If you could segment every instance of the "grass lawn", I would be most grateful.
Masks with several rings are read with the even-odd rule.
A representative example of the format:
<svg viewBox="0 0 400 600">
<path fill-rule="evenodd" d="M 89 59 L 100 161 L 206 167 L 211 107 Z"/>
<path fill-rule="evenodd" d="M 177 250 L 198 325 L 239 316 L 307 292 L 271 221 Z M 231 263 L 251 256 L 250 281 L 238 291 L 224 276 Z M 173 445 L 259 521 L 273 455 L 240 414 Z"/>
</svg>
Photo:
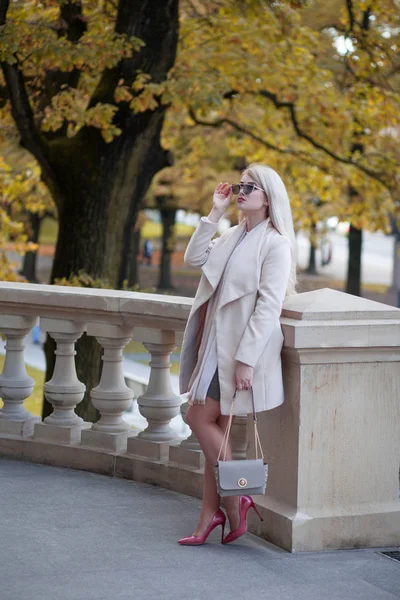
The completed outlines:
<svg viewBox="0 0 400 600">
<path fill-rule="evenodd" d="M 143 344 L 142 343 L 135 340 L 131 340 L 124 349 L 124 353 L 132 354 L 133 353 L 146 353 L 147 351 Z"/>
<path fill-rule="evenodd" d="M 137 353 L 147 353 L 146 349 L 142 343 L 134 340 L 131 340 L 124 350 L 124 353 L 132 354 Z M 172 362 L 170 372 L 175 375 L 179 375 L 180 367 L 180 362 Z M 150 353 L 148 360 L 138 360 L 140 363 L 148 365 L 150 360 Z M 180 353 L 181 348 L 177 347 L 174 351 L 174 353 Z"/>
<path fill-rule="evenodd" d="M 171 368 L 170 370 L 172 374 L 179 376 L 180 370 L 180 364 L 177 362 L 175 362 L 171 364 Z"/>
<path fill-rule="evenodd" d="M 51 245 L 56 243 L 58 228 L 58 223 L 54 218 L 47 217 L 43 220 L 40 231 L 39 242 L 41 244 Z M 141 234 L 142 239 L 158 239 L 162 237 L 162 227 L 161 223 L 156 223 L 149 220 L 145 224 L 142 229 Z M 190 237 L 195 229 L 194 227 L 182 224 L 175 224 L 176 235 L 182 237 Z"/>
</svg>

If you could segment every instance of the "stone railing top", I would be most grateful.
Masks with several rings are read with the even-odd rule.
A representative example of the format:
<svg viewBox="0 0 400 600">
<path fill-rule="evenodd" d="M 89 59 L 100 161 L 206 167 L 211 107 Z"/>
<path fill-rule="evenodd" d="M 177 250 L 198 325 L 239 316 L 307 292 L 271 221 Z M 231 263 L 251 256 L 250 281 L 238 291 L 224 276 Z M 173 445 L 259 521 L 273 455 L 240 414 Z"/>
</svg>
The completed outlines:
<svg viewBox="0 0 400 600">
<path fill-rule="evenodd" d="M 286 300 L 282 313 L 282 317 L 296 320 L 307 321 L 333 321 L 390 320 L 400 321 L 400 309 L 360 297 L 354 296 L 335 290 L 325 288 L 299 294 L 291 297 Z"/>
<path fill-rule="evenodd" d="M 89 319 L 93 321 L 121 323 L 128 321 L 137 326 L 151 326 L 174 330 L 184 329 L 192 304 L 193 298 L 166 295 L 103 289 L 92 289 L 75 287 L 7 282 L 0 282 L 0 305 L 2 314 L 11 314 L 32 315 L 46 317 L 51 316 L 72 319 Z"/>
</svg>

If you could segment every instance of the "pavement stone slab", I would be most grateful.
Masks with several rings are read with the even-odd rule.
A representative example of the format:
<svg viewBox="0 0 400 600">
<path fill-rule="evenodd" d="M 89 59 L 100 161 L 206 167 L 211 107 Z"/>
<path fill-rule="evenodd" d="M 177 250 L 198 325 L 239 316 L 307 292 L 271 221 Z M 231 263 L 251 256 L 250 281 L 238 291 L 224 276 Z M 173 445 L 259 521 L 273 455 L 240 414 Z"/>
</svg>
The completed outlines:
<svg viewBox="0 0 400 600">
<path fill-rule="evenodd" d="M 377 550 L 350 550 L 291 554 L 249 533 L 230 546 L 220 545 L 220 530 L 214 531 L 206 545 L 199 547 L 181 547 L 176 540 L 192 531 L 200 508 L 200 501 L 156 486 L 79 471 L 0 459 L 0 600 L 195 600 L 260 597 L 264 600 L 400 600 L 400 564 L 379 554 Z"/>
</svg>

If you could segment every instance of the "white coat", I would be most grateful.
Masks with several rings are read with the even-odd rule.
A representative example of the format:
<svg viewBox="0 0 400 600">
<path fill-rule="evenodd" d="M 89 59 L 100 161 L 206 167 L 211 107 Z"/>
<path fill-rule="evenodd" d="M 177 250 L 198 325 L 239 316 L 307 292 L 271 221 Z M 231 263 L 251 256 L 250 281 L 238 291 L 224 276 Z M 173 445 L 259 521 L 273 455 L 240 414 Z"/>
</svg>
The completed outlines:
<svg viewBox="0 0 400 600">
<path fill-rule="evenodd" d="M 217 356 L 219 380 L 221 392 L 220 405 L 221 415 L 229 414 L 236 386 L 234 376 L 237 360 L 253 367 L 253 387 L 256 412 L 272 409 L 284 401 L 281 361 L 281 351 L 283 343 L 283 336 L 279 320 L 290 274 L 291 260 L 290 242 L 275 229 L 268 218 L 265 225 L 259 227 L 242 241 L 227 276 L 215 317 L 216 321 Z M 197 360 L 202 360 L 202 356 L 197 356 L 199 345 L 198 341 L 206 304 L 217 286 L 229 257 L 246 225 L 246 220 L 232 227 L 215 240 L 210 241 L 218 229 L 218 224 L 201 221 L 192 236 L 185 254 L 185 264 L 202 267 L 202 274 L 185 329 L 180 360 L 180 394 L 186 393 Z M 252 412 L 251 390 L 242 390 L 237 393 L 234 414 L 241 415 Z"/>
</svg>

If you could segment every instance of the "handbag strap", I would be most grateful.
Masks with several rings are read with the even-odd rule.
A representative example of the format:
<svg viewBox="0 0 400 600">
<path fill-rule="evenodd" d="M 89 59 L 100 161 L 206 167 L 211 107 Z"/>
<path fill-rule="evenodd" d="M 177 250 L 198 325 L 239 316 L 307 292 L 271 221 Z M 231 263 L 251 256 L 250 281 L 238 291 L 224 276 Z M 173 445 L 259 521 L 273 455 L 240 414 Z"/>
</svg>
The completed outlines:
<svg viewBox="0 0 400 600">
<path fill-rule="evenodd" d="M 221 445 L 217 459 L 217 463 L 219 460 L 223 451 L 223 461 L 227 460 L 226 459 L 227 447 L 233 419 L 234 404 L 237 396 L 237 388 L 235 391 L 232 400 L 228 423 L 224 433 Z M 261 457 L 264 461 L 264 456 L 260 439 L 258 431 L 257 422 L 257 417 L 255 409 L 254 394 L 253 388 L 251 386 L 253 416 L 254 434 L 255 451 L 256 459 L 258 459 L 258 450 L 260 450 Z"/>
</svg>

